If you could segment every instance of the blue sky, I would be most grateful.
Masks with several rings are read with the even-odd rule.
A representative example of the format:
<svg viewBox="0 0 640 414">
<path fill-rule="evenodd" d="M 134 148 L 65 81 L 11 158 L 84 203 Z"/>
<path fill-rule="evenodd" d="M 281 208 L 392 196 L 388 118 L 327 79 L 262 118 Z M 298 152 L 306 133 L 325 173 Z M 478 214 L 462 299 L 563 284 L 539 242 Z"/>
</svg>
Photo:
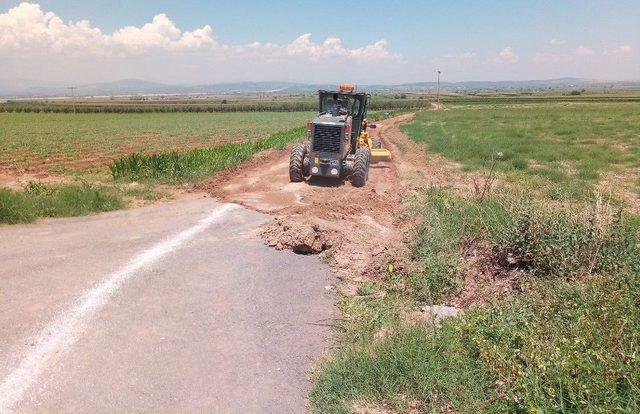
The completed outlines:
<svg viewBox="0 0 640 414">
<path fill-rule="evenodd" d="M 214 1 L 149 1 L 33 0 L 44 14 L 53 12 L 65 25 L 87 19 L 91 28 L 100 30 L 104 39 L 87 41 L 88 35 L 81 29 L 83 40 L 78 40 L 73 28 L 49 32 L 47 40 L 22 35 L 12 47 L 23 51 L 21 61 L 12 65 L 0 60 L 0 70 L 11 73 L 60 79 L 67 75 L 92 81 L 127 75 L 177 83 L 249 80 L 337 81 L 344 77 L 371 82 L 399 82 L 429 80 L 436 68 L 441 68 L 448 80 L 532 79 L 571 76 L 605 79 L 640 79 L 640 1 L 415 1 L 288 1 L 278 0 L 264 1 L 230 0 Z M 168 41 L 159 38 L 142 45 L 139 32 L 132 31 L 108 38 L 128 26 L 142 28 L 160 14 L 166 16 L 145 29 L 147 33 L 170 23 L 182 34 L 203 28 L 213 42 L 187 43 L 170 30 Z M 19 1 L 0 0 L 0 36 L 18 13 L 9 13 L 9 9 L 21 7 Z M 41 70 L 27 69 L 36 62 L 45 62 L 53 71 L 47 75 Z M 78 59 L 76 67 L 67 67 L 60 56 L 70 54 Z M 40 28 L 37 16 L 30 13 L 30 25 Z M 4 31 L 16 37 L 17 25 Z M 311 35 L 295 44 L 296 39 L 305 34 Z M 338 46 L 334 41 L 324 44 L 327 39 L 339 39 Z M 105 43 L 98 50 L 90 45 Z M 260 43 L 249 50 L 246 45 Z M 8 48 L 6 39 L 0 46 Z M 166 66 L 153 69 L 151 65 Z M 61 40 L 53 36 L 66 36 Z"/>
</svg>

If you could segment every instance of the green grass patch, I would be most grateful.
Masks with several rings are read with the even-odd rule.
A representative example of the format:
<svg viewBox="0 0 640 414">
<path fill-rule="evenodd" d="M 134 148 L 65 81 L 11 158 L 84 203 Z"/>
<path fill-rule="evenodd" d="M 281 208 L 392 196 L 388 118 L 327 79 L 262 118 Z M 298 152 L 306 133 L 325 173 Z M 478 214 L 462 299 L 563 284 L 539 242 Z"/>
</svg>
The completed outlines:
<svg viewBox="0 0 640 414">
<path fill-rule="evenodd" d="M 0 188 L 0 223 L 11 224 L 32 222 L 38 218 L 47 217 L 63 217 L 84 215 L 96 212 L 101 212 L 119 209 L 124 207 L 125 203 L 119 193 L 111 189 L 84 184 L 45 185 L 33 182 L 27 185 L 24 191 L 15 191 L 8 189 Z"/>
<path fill-rule="evenodd" d="M 401 328 L 388 338 L 378 341 L 364 341 L 344 349 L 333 360 L 322 367 L 310 396 L 315 413 L 347 413 L 352 401 L 386 402 L 402 412 L 409 400 L 424 413 L 610 413 L 636 413 L 640 408 L 640 363 L 638 356 L 640 337 L 640 292 L 637 274 L 624 273 L 606 277 L 593 279 L 583 284 L 572 282 L 544 283 L 534 295 L 518 297 L 502 307 L 475 309 L 460 317 L 445 321 L 440 329 L 419 325 Z"/>
<path fill-rule="evenodd" d="M 448 324 L 436 333 L 433 329 L 417 326 L 402 330 L 387 339 L 376 342 L 370 341 L 343 350 L 335 360 L 322 367 L 321 374 L 317 376 L 310 398 L 315 412 L 337 414 L 348 413 L 351 402 L 358 401 L 387 402 L 403 413 L 406 399 L 420 401 L 423 405 L 422 413 L 444 412 L 447 407 L 463 408 L 460 412 L 476 413 L 486 411 L 496 394 L 491 385 L 489 373 L 484 370 L 473 349 L 459 339 L 460 330 Z"/>
<path fill-rule="evenodd" d="M 171 183 L 198 181 L 204 177 L 223 170 L 231 168 L 251 159 L 254 154 L 267 149 L 281 149 L 293 141 L 300 140 L 304 137 L 304 127 L 299 127 L 288 131 L 275 133 L 268 137 L 250 142 L 222 145 L 211 148 L 193 150 L 182 152 L 175 152 L 147 155 L 135 153 L 117 160 L 109 166 L 113 179 L 140 180 L 150 180 Z"/>
<path fill-rule="evenodd" d="M 402 128 L 415 141 L 425 144 L 429 151 L 439 153 L 459 163 L 468 171 L 488 169 L 495 163 L 495 169 L 517 184 L 530 186 L 552 196 L 570 199 L 587 200 L 592 194 L 593 184 L 598 181 L 602 173 L 637 166 L 640 147 L 636 128 L 640 121 L 640 106 L 636 103 L 595 103 L 576 105 L 539 105 L 525 108 L 507 107 L 456 108 L 448 111 L 427 111 L 417 114 L 413 123 Z"/>
</svg>

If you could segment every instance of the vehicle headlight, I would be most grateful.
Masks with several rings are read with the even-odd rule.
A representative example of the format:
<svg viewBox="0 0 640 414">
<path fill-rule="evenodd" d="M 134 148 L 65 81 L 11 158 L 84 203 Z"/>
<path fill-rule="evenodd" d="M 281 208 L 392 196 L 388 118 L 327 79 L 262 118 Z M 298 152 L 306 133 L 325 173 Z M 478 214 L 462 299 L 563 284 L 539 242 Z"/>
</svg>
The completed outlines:
<svg viewBox="0 0 640 414">
<path fill-rule="evenodd" d="M 318 167 L 314 167 L 316 166 L 312 167 L 311 171 L 313 174 L 317 174 L 319 170 Z"/>
<path fill-rule="evenodd" d="M 332 168 L 330 172 L 333 175 L 338 175 L 338 170 L 336 168 Z"/>
</svg>

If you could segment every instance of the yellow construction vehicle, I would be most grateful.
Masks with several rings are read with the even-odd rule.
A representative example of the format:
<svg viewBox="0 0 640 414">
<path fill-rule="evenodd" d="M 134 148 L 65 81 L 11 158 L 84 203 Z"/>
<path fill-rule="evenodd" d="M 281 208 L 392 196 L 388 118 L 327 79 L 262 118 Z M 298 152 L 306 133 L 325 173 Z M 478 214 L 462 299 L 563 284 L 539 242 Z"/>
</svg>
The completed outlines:
<svg viewBox="0 0 640 414">
<path fill-rule="evenodd" d="M 308 177 L 318 176 L 336 178 L 350 178 L 353 186 L 360 187 L 366 183 L 370 163 L 390 159 L 391 155 L 388 150 L 381 148 L 380 137 L 371 137 L 366 129 L 375 129 L 376 125 L 367 123 L 367 111 L 370 98 L 369 94 L 356 92 L 354 85 L 341 85 L 338 91 L 319 90 L 319 115 L 307 124 L 307 141 L 294 147 L 291 154 L 289 173 L 291 182 L 302 182 Z"/>
</svg>

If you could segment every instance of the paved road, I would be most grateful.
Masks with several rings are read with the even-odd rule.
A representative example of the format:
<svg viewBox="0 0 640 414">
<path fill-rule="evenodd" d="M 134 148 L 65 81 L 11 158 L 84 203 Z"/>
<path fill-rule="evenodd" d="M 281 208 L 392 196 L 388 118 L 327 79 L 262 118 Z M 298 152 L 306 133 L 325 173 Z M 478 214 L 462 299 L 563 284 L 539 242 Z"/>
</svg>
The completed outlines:
<svg viewBox="0 0 640 414">
<path fill-rule="evenodd" d="M 82 218 L 46 220 L 34 225 L 0 226 L 0 412 L 85 412 L 89 413 L 138 412 L 304 413 L 309 370 L 326 345 L 330 332 L 319 323 L 334 316 L 333 299 L 325 287 L 333 282 L 331 272 L 315 258 L 270 249 L 256 236 L 256 230 L 268 217 L 231 204 L 221 204 L 205 197 Z"/>
</svg>

